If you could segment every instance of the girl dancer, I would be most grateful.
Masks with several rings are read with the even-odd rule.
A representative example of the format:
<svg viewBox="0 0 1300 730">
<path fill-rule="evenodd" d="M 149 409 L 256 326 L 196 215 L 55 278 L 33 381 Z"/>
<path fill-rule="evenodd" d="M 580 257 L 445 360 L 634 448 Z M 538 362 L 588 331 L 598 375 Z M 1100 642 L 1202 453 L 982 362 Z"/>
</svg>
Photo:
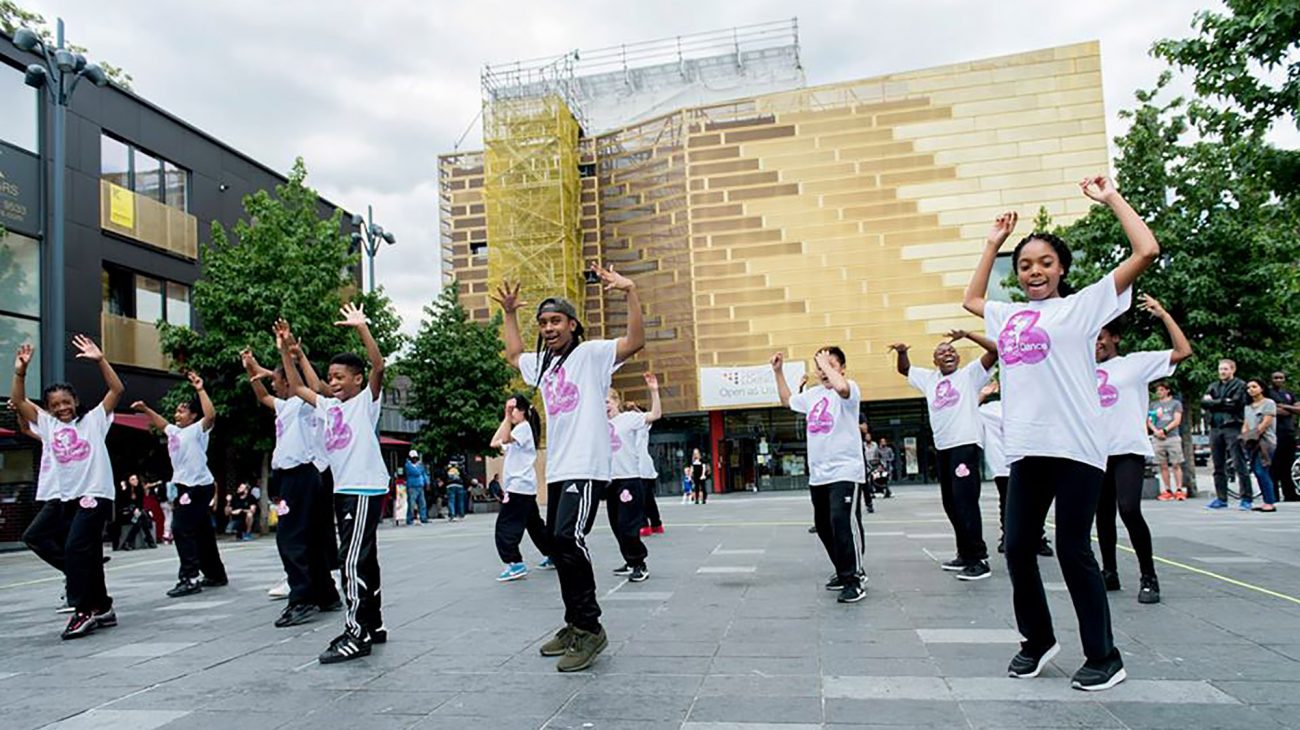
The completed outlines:
<svg viewBox="0 0 1300 730">
<path fill-rule="evenodd" d="M 165 433 L 177 492 L 173 516 L 173 538 L 180 561 L 178 583 L 166 593 L 170 597 L 183 597 L 201 592 L 204 587 L 220 587 L 228 584 L 228 578 L 217 547 L 215 529 L 207 511 L 215 496 L 215 480 L 208 467 L 206 454 L 216 414 L 212 401 L 204 389 L 204 382 L 197 373 L 190 371 L 186 375 L 197 396 L 195 400 L 180 403 L 176 406 L 171 424 L 141 400 L 133 403 L 131 408 L 148 416 L 153 427 Z"/>
<path fill-rule="evenodd" d="M 506 565 L 496 580 L 503 582 L 517 580 L 526 576 L 528 571 L 519 549 L 525 530 L 545 560 L 551 554 L 550 537 L 537 505 L 536 448 L 535 435 L 541 433 L 540 416 L 525 396 L 517 394 L 506 401 L 504 418 L 492 439 L 491 446 L 502 451 L 504 458 L 503 470 L 504 487 L 495 528 L 495 538 L 499 557 Z"/>
<path fill-rule="evenodd" d="M 1015 248 L 1012 262 L 1027 303 L 985 301 L 988 280 L 1000 247 L 1015 228 L 1018 215 L 1007 212 L 995 221 L 963 301 L 966 310 L 985 319 L 987 335 L 997 338 L 1001 364 L 1005 447 L 1010 466 L 1006 521 L 1006 553 L 1019 632 L 1025 638 L 1007 670 L 1012 677 L 1034 677 L 1059 650 L 1037 562 L 1037 550 L 1048 509 L 1056 499 L 1056 553 L 1077 614 L 1086 662 L 1072 679 L 1074 689 L 1103 691 L 1126 678 L 1120 653 L 1114 646 L 1106 591 L 1088 539 L 1105 472 L 1107 447 L 1096 389 L 1094 342 L 1102 327 L 1122 311 L 1121 296 L 1159 255 L 1159 246 L 1151 232 L 1106 177 L 1085 178 L 1080 185 L 1086 197 L 1105 204 L 1116 214 L 1131 244 L 1132 254 L 1101 280 L 1077 293 L 1065 282 L 1073 258 L 1066 242 L 1048 233 L 1027 235 Z"/>
<path fill-rule="evenodd" d="M 545 298 L 537 308 L 537 352 L 525 353 L 517 316 L 520 305 L 519 286 L 501 285 L 494 298 L 504 311 L 505 358 L 518 369 L 526 382 L 540 388 L 548 416 L 546 470 L 548 497 L 547 524 L 553 540 L 552 556 L 559 576 L 566 626 L 540 648 L 542 656 L 560 656 L 556 669 L 566 672 L 588 669 L 608 643 L 596 597 L 594 572 L 584 538 L 594 519 L 593 508 L 610 476 L 611 451 L 604 402 L 615 366 L 633 356 L 645 345 L 641 310 L 634 283 L 611 268 L 606 270 L 593 263 L 591 269 L 609 290 L 620 290 L 627 296 L 628 322 L 626 335 L 616 340 L 583 340 L 583 328 L 573 304 L 559 297 Z"/>
<path fill-rule="evenodd" d="M 1103 580 L 1108 591 L 1119 590 L 1120 584 L 1116 568 L 1116 507 L 1125 525 L 1141 571 L 1139 602 L 1145 604 L 1159 603 L 1160 595 L 1154 564 L 1151 533 L 1141 513 L 1141 497 L 1145 458 L 1155 456 L 1145 429 L 1150 395 L 1148 383 L 1172 375 L 1177 364 L 1192 355 L 1191 346 L 1176 322 L 1156 299 L 1144 294 L 1140 306 L 1163 321 L 1173 346 L 1172 350 L 1133 353 L 1118 357 L 1118 346 L 1122 333 L 1118 319 L 1103 327 L 1096 341 L 1096 374 L 1103 426 L 1108 436 L 1108 460 L 1096 517 L 1097 534 L 1102 556 Z"/>
<path fill-rule="evenodd" d="M 78 416 L 79 400 L 72 386 L 62 382 L 49 385 L 42 392 L 47 411 L 26 399 L 25 376 L 34 351 L 30 344 L 21 345 L 16 357 L 10 398 L 20 419 L 31 424 L 52 457 L 48 473 L 60 497 L 61 518 L 43 523 L 32 540 L 47 547 L 43 558 L 53 566 L 60 560 L 66 577 L 66 601 L 75 609 L 61 635 L 64 640 L 82 637 L 97 629 L 118 625 L 111 598 L 107 593 L 103 565 L 103 530 L 114 513 L 114 489 L 112 469 L 105 441 L 112 420 L 111 415 L 125 388 L 97 345 L 85 335 L 77 335 L 72 342 L 78 351 L 77 358 L 96 363 L 108 389 L 102 401 L 84 415 Z M 47 501 L 55 495 L 47 488 Z M 42 471 L 48 465 L 43 458 Z"/>
<path fill-rule="evenodd" d="M 647 537 L 653 534 L 663 534 L 664 530 L 655 492 L 657 485 L 658 473 L 649 449 L 650 427 L 637 431 L 637 446 L 643 494 L 643 508 L 647 523 L 640 530 L 641 537 Z M 628 404 L 630 410 L 641 411 L 637 404 Z"/>
<path fill-rule="evenodd" d="M 638 444 L 648 432 L 651 424 L 661 416 L 661 409 L 657 379 L 653 373 L 645 373 L 644 378 L 651 393 L 652 405 L 651 412 L 645 414 L 630 410 L 620 411 L 622 400 L 619 392 L 611 388 L 606 399 L 606 409 L 609 420 L 609 436 L 612 455 L 610 487 L 606 495 L 607 512 L 611 528 L 619 544 L 625 564 L 613 571 L 615 575 L 628 576 L 629 582 L 642 582 L 650 576 L 645 562 L 649 552 L 641 536 L 641 528 L 647 523 L 644 508 L 644 485 L 641 475 L 641 451 Z"/>
<path fill-rule="evenodd" d="M 343 319 L 334 324 L 355 329 L 366 350 L 371 370 L 367 379 L 366 362 L 350 351 L 333 356 L 328 367 L 327 384 L 332 397 L 319 395 L 305 384 L 297 366 L 303 355 L 299 344 L 293 340 L 285 322 L 278 341 L 290 392 L 315 409 L 324 423 L 324 447 L 333 476 L 334 506 L 341 549 L 341 574 L 346 606 L 345 629 L 318 658 L 321 664 L 344 662 L 371 654 L 373 643 L 385 643 L 388 635 L 381 616 L 381 579 L 375 538 L 384 496 L 388 493 L 389 475 L 383 461 L 376 429 L 381 411 L 384 358 L 369 329 L 363 309 L 348 302 L 340 311 Z"/>
<path fill-rule="evenodd" d="M 982 535 L 982 523 L 979 506 L 982 458 L 981 448 L 982 434 L 976 395 L 989 380 L 997 357 L 996 345 L 985 337 L 959 330 L 951 332 L 948 340 L 935 347 L 933 358 L 936 370 L 912 366 L 908 354 L 909 346 L 903 343 L 895 343 L 888 346 L 898 353 L 897 369 L 912 387 L 922 392 L 926 398 L 937 456 L 937 464 L 943 508 L 955 532 L 957 553 L 954 559 L 942 564 L 943 570 L 958 571 L 957 579 L 965 581 L 981 580 L 990 577 L 987 548 Z M 968 338 L 986 350 L 979 360 L 959 369 L 961 357 L 952 343 Z"/>
<path fill-rule="evenodd" d="M 792 396 L 783 372 L 783 354 L 776 352 L 771 361 L 781 403 L 799 413 L 806 414 L 808 447 L 809 489 L 814 511 L 814 526 L 836 570 L 835 577 L 825 586 L 829 590 L 839 590 L 838 603 L 858 602 L 865 597 L 862 556 L 866 542 L 861 520 L 860 488 L 865 481 L 865 468 L 858 428 L 861 397 L 859 386 L 844 376 L 846 356 L 836 345 L 819 350 L 814 358 L 820 383 Z"/>
</svg>

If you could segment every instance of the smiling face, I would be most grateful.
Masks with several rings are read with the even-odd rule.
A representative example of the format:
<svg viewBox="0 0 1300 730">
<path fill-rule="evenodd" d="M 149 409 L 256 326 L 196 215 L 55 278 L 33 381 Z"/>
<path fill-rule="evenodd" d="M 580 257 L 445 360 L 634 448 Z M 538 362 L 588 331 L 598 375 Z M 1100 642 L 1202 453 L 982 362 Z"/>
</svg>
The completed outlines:
<svg viewBox="0 0 1300 730">
<path fill-rule="evenodd" d="M 188 427 L 198 420 L 198 413 L 192 410 L 189 403 L 181 403 L 176 406 L 173 416 L 173 422 L 178 426 L 182 428 Z"/>
<path fill-rule="evenodd" d="M 1097 362 L 1104 362 L 1117 356 L 1117 350 L 1120 339 L 1117 335 L 1112 334 L 1108 329 L 1103 328 L 1099 334 L 1095 346 L 1095 357 Z"/>
<path fill-rule="evenodd" d="M 365 382 L 364 374 L 347 365 L 331 363 L 327 373 L 327 384 L 334 398 L 345 401 L 357 395 L 361 390 Z"/>
<path fill-rule="evenodd" d="M 539 315 L 537 319 L 538 329 L 545 347 L 552 352 L 562 352 L 572 340 L 578 325 L 577 321 L 562 313 L 556 312 L 546 312 Z"/>
<path fill-rule="evenodd" d="M 1019 284 L 1029 300 L 1034 301 L 1059 297 L 1059 285 L 1066 272 L 1054 248 L 1046 241 L 1039 239 L 1030 239 L 1021 249 L 1015 263 Z"/>
<path fill-rule="evenodd" d="M 70 423 L 75 420 L 79 403 L 76 397 L 69 391 L 60 389 L 49 392 L 46 397 L 46 407 L 51 416 L 64 423 Z"/>
<path fill-rule="evenodd" d="M 949 342 L 945 342 L 939 344 L 935 349 L 933 355 L 933 360 L 934 364 L 943 375 L 950 375 L 958 369 L 960 362 L 960 356 L 955 347 Z"/>
</svg>

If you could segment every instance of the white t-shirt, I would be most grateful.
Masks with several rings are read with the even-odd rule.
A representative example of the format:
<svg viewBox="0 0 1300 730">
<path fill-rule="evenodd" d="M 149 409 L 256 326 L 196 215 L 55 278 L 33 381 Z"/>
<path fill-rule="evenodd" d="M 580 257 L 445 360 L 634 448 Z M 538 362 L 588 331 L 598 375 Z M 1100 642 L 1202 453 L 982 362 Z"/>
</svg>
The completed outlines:
<svg viewBox="0 0 1300 730">
<path fill-rule="evenodd" d="M 1116 357 L 1096 365 L 1097 391 L 1102 411 L 1105 431 L 1108 435 L 1108 455 L 1136 454 L 1147 456 L 1154 455 L 1146 429 L 1149 401 L 1149 382 L 1173 375 L 1175 368 L 1171 363 L 1172 350 L 1141 352 Z"/>
<path fill-rule="evenodd" d="M 625 410 L 609 420 L 609 436 L 611 452 L 611 479 L 641 479 L 640 432 L 648 430 L 644 414 Z"/>
<path fill-rule="evenodd" d="M 368 386 L 355 396 L 345 401 L 330 397 L 317 396 L 316 407 L 323 422 L 323 447 L 332 471 L 335 493 L 368 496 L 388 494 L 389 474 L 383 460 L 376 428 L 380 417 L 382 398 L 372 398 Z"/>
<path fill-rule="evenodd" d="M 995 478 L 1002 477 L 1009 477 L 1010 470 L 1004 447 L 1002 428 L 1002 401 L 993 401 L 979 405 L 978 412 L 983 428 L 983 452 L 990 472 Z"/>
<path fill-rule="evenodd" d="M 205 430 L 201 419 L 184 428 L 169 423 L 164 431 L 167 437 L 167 444 L 173 470 L 172 481 L 185 486 L 202 486 L 214 484 L 215 480 L 208 467 L 206 453 L 210 438 L 210 429 Z"/>
<path fill-rule="evenodd" d="M 649 437 L 652 425 L 648 422 L 645 427 L 636 431 L 639 471 L 639 475 L 641 479 L 657 480 L 658 474 L 652 457 L 649 450 Z"/>
<path fill-rule="evenodd" d="M 609 428 L 605 403 L 617 354 L 617 340 L 589 340 L 578 344 L 559 368 L 552 364 L 541 380 L 540 386 L 547 416 L 546 430 L 546 476 L 549 483 L 571 480 L 609 481 L 611 456 Z M 525 353 L 520 356 L 519 367 L 523 379 L 530 385 L 538 382 L 540 363 L 537 353 Z"/>
<path fill-rule="evenodd" d="M 503 445 L 504 458 L 502 470 L 504 481 L 504 490 L 509 493 L 528 495 L 536 495 L 538 490 L 535 464 L 536 458 L 536 448 L 534 438 L 530 424 L 525 420 L 512 428 L 510 433 L 512 441 Z"/>
<path fill-rule="evenodd" d="M 978 359 L 946 376 L 937 370 L 911 366 L 907 378 L 908 383 L 925 395 L 935 447 L 942 450 L 970 444 L 981 445 L 981 432 L 978 414 L 978 397 L 980 389 L 989 381 L 991 374 Z"/>
<path fill-rule="evenodd" d="M 998 343 L 1001 366 L 1001 386 L 1004 417 L 1003 430 L 1008 461 L 1013 463 L 1027 456 L 1055 457 L 1073 460 L 1104 470 L 1107 459 L 1107 446 L 1097 394 L 1095 343 L 1102 326 L 1123 312 L 1125 299 L 1116 292 L 1113 273 L 1068 297 L 1017 303 L 986 301 L 984 318 L 987 335 Z"/>
<path fill-rule="evenodd" d="M 317 455 L 319 420 L 315 415 L 315 409 L 303 400 L 295 396 L 288 399 L 274 398 L 276 439 L 271 462 L 272 469 L 283 470 L 291 469 L 314 461 Z"/>
<path fill-rule="evenodd" d="M 814 486 L 840 482 L 865 483 L 865 469 L 858 426 L 860 407 L 860 390 L 856 382 L 848 380 L 850 395 L 845 399 L 832 389 L 817 384 L 791 397 L 789 407 L 796 412 L 806 414 L 807 426 L 808 459 L 810 474 L 809 485 Z"/>
<path fill-rule="evenodd" d="M 42 451 L 37 479 L 35 501 L 63 500 L 61 487 L 54 473 L 54 466 L 55 462 L 53 452 L 49 442 L 41 437 Z M 40 435 L 37 422 L 28 422 L 33 433 Z"/>
<path fill-rule="evenodd" d="M 42 439 L 42 477 L 38 482 L 38 498 L 70 500 L 88 497 L 115 500 L 112 468 L 105 442 L 112 419 L 99 404 L 82 416 L 71 423 L 65 423 L 40 410 L 34 430 Z M 40 498 L 39 493 L 43 487 L 48 495 Z M 45 471 L 47 454 L 51 469 Z"/>
</svg>

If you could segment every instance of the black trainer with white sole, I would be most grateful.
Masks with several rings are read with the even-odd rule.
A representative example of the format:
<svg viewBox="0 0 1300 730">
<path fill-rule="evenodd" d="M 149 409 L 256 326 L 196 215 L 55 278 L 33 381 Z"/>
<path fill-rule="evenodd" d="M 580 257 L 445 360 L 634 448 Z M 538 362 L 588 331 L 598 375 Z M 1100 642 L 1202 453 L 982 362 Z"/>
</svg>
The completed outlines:
<svg viewBox="0 0 1300 730">
<path fill-rule="evenodd" d="M 941 564 L 941 568 L 946 571 L 955 572 L 964 570 L 968 566 L 968 561 L 960 558 L 955 558 Z"/>
<path fill-rule="evenodd" d="M 1127 675 L 1118 651 L 1114 651 L 1110 657 L 1099 662 L 1088 661 L 1074 674 L 1071 685 L 1074 689 L 1085 691 L 1102 691 L 1112 688 L 1126 679 Z"/>
<path fill-rule="evenodd" d="M 355 636 L 347 631 L 333 640 L 325 651 L 317 658 L 321 664 L 339 663 L 371 655 L 371 643 L 369 639 Z"/>
<path fill-rule="evenodd" d="M 89 634 L 95 630 L 97 626 L 97 622 L 95 618 L 92 614 L 76 610 L 70 618 L 68 623 L 60 637 L 65 640 L 80 638 Z"/>
<path fill-rule="evenodd" d="M 1060 643 L 1054 643 L 1051 647 L 1040 653 L 1030 651 L 1022 647 L 1021 651 L 1012 659 L 1008 669 L 1009 676 L 1015 678 L 1032 678 L 1038 676 L 1044 666 L 1060 652 Z"/>
<path fill-rule="evenodd" d="M 976 581 L 986 579 L 991 576 L 991 570 L 987 561 L 977 561 L 968 564 L 956 575 L 956 579 L 964 581 Z"/>
<path fill-rule="evenodd" d="M 631 574 L 633 570 L 631 566 L 625 563 L 624 565 L 620 567 L 613 570 L 612 573 L 619 576 L 627 576 Z"/>
<path fill-rule="evenodd" d="M 169 597 L 175 598 L 187 596 L 199 593 L 203 590 L 198 582 L 191 579 L 182 579 L 170 590 L 165 594 Z"/>
<path fill-rule="evenodd" d="M 854 603 L 863 600 L 866 595 L 866 590 L 859 583 L 854 583 L 845 586 L 840 592 L 836 602 L 843 603 Z"/>
<path fill-rule="evenodd" d="M 632 571 L 628 578 L 630 582 L 636 583 L 645 581 L 649 576 L 648 568 L 644 566 L 636 566 Z"/>
<path fill-rule="evenodd" d="M 96 612 L 92 615 L 96 623 L 96 628 L 110 628 L 119 625 L 114 609 L 110 608 L 106 610 Z"/>
</svg>

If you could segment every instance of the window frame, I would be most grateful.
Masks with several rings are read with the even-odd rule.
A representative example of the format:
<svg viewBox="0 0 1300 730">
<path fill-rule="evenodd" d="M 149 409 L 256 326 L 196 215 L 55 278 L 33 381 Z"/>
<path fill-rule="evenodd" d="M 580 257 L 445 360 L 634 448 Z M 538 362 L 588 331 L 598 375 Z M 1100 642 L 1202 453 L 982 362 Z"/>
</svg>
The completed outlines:
<svg viewBox="0 0 1300 730">
<path fill-rule="evenodd" d="M 130 297 L 129 301 L 123 303 L 123 313 L 112 312 L 107 306 L 109 300 L 101 293 L 101 314 L 108 314 L 151 324 L 161 321 L 176 326 L 194 329 L 193 285 L 161 276 L 132 269 L 106 261 L 101 267 L 101 277 L 108 275 L 110 284 L 115 275 L 126 278 L 127 288 L 122 292 Z M 137 284 L 137 278 L 148 279 L 160 283 L 160 316 L 155 320 L 147 320 L 139 318 L 138 293 L 141 289 Z M 188 318 L 184 323 L 173 322 L 170 318 L 169 291 L 172 287 L 181 287 L 187 292 Z M 108 291 L 113 290 L 111 284 Z"/>
<path fill-rule="evenodd" d="M 192 170 L 168 158 L 111 133 L 106 129 L 101 128 L 100 165 L 99 179 L 106 179 L 103 167 L 103 139 L 108 139 L 125 147 L 127 152 L 126 186 L 122 186 L 136 194 L 172 208 L 188 213 L 192 192 Z M 137 170 L 136 157 L 137 153 L 147 156 L 158 163 L 156 196 L 137 191 Z M 168 201 L 168 167 L 184 175 L 182 198 L 183 206 L 172 205 Z"/>
</svg>

